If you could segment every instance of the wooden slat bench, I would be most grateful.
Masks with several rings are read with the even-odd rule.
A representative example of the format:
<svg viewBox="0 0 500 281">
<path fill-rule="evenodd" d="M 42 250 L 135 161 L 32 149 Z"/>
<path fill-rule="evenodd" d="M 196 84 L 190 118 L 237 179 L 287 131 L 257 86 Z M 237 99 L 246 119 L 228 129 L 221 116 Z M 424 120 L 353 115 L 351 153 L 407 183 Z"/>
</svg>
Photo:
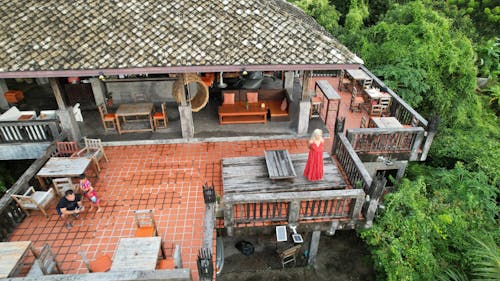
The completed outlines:
<svg viewBox="0 0 500 281">
<path fill-rule="evenodd" d="M 266 164 L 269 174 L 270 179 L 273 181 L 281 179 L 286 179 L 293 180 L 297 176 L 290 158 L 290 156 L 287 150 L 265 150 L 265 156 Z"/>
</svg>

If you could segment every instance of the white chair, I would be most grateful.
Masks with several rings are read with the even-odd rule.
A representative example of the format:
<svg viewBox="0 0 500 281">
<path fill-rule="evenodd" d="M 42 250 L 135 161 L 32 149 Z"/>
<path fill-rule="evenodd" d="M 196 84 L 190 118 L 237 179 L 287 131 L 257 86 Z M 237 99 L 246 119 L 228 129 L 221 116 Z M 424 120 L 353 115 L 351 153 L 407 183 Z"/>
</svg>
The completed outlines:
<svg viewBox="0 0 500 281">
<path fill-rule="evenodd" d="M 83 157 L 92 158 L 95 164 L 98 171 L 100 171 L 100 169 L 99 160 L 104 157 L 107 163 L 108 159 L 103 149 L 102 143 L 100 139 L 91 139 L 84 137 L 84 141 L 85 147 L 79 151 L 72 155 L 72 157 Z"/>
<path fill-rule="evenodd" d="M 66 191 L 71 189 L 72 190 L 76 193 L 80 193 L 79 189 L 79 185 L 72 182 L 71 178 L 56 178 L 52 180 L 56 192 L 60 197 L 64 197 Z"/>
<path fill-rule="evenodd" d="M 10 195 L 17 203 L 21 209 L 25 212 L 28 217 L 29 215 L 28 210 L 39 210 L 48 218 L 49 216 L 46 210 L 52 199 L 54 199 L 55 195 L 53 188 L 51 188 L 47 191 L 35 191 L 33 187 L 34 186 L 30 186 L 26 192 L 22 195 Z"/>
<path fill-rule="evenodd" d="M 63 273 L 58 263 L 55 258 L 55 256 L 51 250 L 50 246 L 46 243 L 42 248 L 37 259 L 35 261 L 27 275 L 29 277 L 33 277 L 45 275 L 56 274 L 63 274 Z"/>
</svg>

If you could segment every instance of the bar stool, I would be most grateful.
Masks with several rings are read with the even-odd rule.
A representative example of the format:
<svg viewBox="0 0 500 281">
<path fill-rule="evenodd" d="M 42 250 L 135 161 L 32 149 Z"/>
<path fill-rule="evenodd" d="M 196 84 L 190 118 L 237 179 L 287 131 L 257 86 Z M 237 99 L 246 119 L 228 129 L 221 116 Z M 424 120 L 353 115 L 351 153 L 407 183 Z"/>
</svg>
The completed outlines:
<svg viewBox="0 0 500 281">
<path fill-rule="evenodd" d="M 311 98 L 310 116 L 310 120 L 312 118 L 319 118 L 320 116 L 321 109 L 322 105 L 322 101 L 321 97 L 315 96 Z"/>
</svg>

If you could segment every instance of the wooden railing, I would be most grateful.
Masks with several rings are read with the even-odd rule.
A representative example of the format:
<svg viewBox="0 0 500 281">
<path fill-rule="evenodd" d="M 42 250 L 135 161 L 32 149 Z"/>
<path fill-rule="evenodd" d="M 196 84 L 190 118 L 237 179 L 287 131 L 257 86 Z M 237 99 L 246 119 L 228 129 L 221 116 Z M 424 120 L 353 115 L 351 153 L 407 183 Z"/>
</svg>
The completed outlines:
<svg viewBox="0 0 500 281">
<path fill-rule="evenodd" d="M 25 143 L 48 142 L 54 141 L 61 131 L 56 120 L 34 120 L 30 121 L 0 121 L 0 143 Z"/>
<path fill-rule="evenodd" d="M 383 154 L 400 153 L 405 152 L 410 153 L 409 161 L 414 161 L 418 160 L 418 156 L 422 151 L 422 145 L 423 143 L 425 130 L 421 127 L 412 127 L 408 128 L 371 128 L 349 129 L 347 131 L 347 138 L 356 153 L 378 153 Z"/>
<path fill-rule="evenodd" d="M 367 192 L 372 183 L 372 179 L 364 166 L 362 162 L 349 142 L 345 136 L 341 133 L 337 133 L 336 138 L 339 139 L 335 142 L 336 146 L 334 149 L 334 153 L 336 157 L 347 176 L 353 188 L 360 188 Z"/>
<path fill-rule="evenodd" d="M 228 233 L 232 233 L 232 228 L 242 224 L 261 222 L 288 222 L 289 224 L 318 219 L 344 219 L 355 221 L 359 219 L 365 198 L 365 192 L 360 189 L 352 189 L 348 190 L 333 190 L 302 192 L 291 192 L 248 194 L 234 194 L 224 195 L 224 223 Z"/>
</svg>

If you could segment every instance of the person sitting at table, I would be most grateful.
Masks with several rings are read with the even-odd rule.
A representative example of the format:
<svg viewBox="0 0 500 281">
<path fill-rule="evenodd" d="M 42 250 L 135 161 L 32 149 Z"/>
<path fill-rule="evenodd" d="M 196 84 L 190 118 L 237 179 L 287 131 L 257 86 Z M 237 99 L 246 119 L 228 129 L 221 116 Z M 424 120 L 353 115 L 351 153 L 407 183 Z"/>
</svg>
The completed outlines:
<svg viewBox="0 0 500 281">
<path fill-rule="evenodd" d="M 82 203 L 79 195 L 75 194 L 73 190 L 70 189 L 65 192 L 65 197 L 61 198 L 57 205 L 56 210 L 60 217 L 64 220 L 66 229 L 72 229 L 72 221 L 71 217 L 77 218 L 80 212 L 84 210 L 84 207 Z"/>
<path fill-rule="evenodd" d="M 97 207 L 97 212 L 101 211 L 99 204 L 99 199 L 96 192 L 92 186 L 90 181 L 86 178 L 85 174 L 81 174 L 79 177 L 80 181 L 79 185 L 85 197 L 91 202 L 91 206 L 89 210 L 89 211 L 93 211 L 94 205 Z"/>
<path fill-rule="evenodd" d="M 315 129 L 313 132 L 311 137 L 308 143 L 309 151 L 308 157 L 304 171 L 304 175 L 308 180 L 313 181 L 317 181 L 322 179 L 324 173 L 323 152 L 323 148 L 324 140 L 322 136 L 322 129 Z"/>
</svg>

